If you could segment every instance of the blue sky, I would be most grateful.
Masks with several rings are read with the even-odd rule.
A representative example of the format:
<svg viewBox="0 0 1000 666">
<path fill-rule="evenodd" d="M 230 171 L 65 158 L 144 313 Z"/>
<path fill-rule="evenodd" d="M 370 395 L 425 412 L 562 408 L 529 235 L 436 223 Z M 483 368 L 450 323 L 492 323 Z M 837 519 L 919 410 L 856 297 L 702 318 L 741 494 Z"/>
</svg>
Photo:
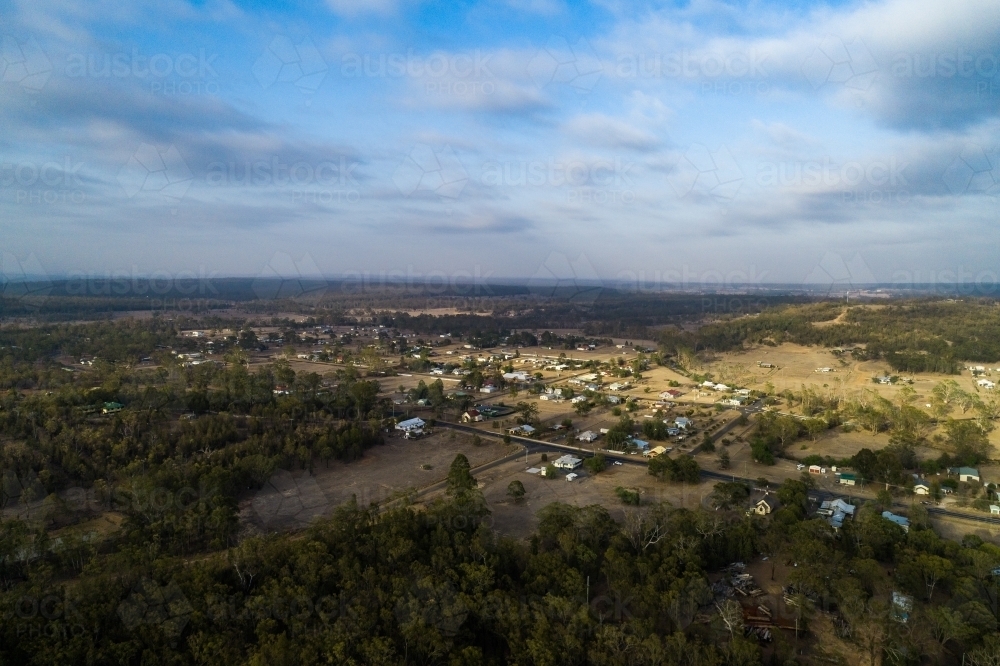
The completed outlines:
<svg viewBox="0 0 1000 666">
<path fill-rule="evenodd" d="M 714 283 L 997 281 L 1000 197 L 1000 7 L 995 0 L 765 3 L 520 0 L 451 3 L 398 0 L 263 3 L 191 2 L 65 4 L 46 0 L 0 0 L 0 127 L 0 273 L 8 280 L 23 274 L 167 275 L 382 274 L 441 280 L 545 276 L 583 280 Z"/>
</svg>

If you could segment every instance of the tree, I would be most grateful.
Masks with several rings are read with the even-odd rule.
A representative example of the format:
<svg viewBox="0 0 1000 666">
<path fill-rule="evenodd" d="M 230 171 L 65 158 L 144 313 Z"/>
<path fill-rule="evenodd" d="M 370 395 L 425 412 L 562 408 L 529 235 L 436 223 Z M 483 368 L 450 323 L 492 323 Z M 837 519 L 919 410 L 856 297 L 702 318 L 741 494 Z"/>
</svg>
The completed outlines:
<svg viewBox="0 0 1000 666">
<path fill-rule="evenodd" d="M 725 470 L 730 469 L 731 465 L 731 461 L 730 456 L 728 449 L 723 449 L 718 459 L 719 468 Z"/>
<path fill-rule="evenodd" d="M 586 470 L 592 474 L 596 475 L 605 469 L 607 465 L 606 455 L 599 453 L 594 456 L 584 460 L 583 465 Z"/>
<path fill-rule="evenodd" d="M 516 503 L 522 500 L 526 493 L 523 483 L 519 480 L 512 480 L 507 488 L 507 495 L 512 498 Z"/>
<path fill-rule="evenodd" d="M 619 486 L 614 489 L 616 494 L 623 504 L 637 506 L 640 504 L 641 500 L 639 492 L 635 490 Z"/>
<path fill-rule="evenodd" d="M 447 477 L 447 495 L 458 495 L 467 492 L 476 487 L 477 483 L 475 478 L 471 475 L 470 464 L 467 458 L 464 454 L 457 454 L 451 465 Z"/>
<path fill-rule="evenodd" d="M 733 640 L 738 635 L 742 636 L 743 626 L 743 616 L 741 604 L 732 599 L 727 599 L 721 604 L 716 603 L 716 607 L 719 613 L 720 619 L 728 632 L 730 633 L 730 640 Z"/>
</svg>

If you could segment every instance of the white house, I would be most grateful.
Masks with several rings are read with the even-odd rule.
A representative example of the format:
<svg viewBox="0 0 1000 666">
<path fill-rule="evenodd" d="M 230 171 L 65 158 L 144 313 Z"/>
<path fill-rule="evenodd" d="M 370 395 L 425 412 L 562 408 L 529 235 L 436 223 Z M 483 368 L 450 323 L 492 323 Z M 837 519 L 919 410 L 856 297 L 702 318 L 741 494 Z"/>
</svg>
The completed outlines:
<svg viewBox="0 0 1000 666">
<path fill-rule="evenodd" d="M 686 429 L 691 423 L 690 419 L 686 417 L 677 417 L 674 421 L 676 426 L 682 429 Z"/>
<path fill-rule="evenodd" d="M 412 418 L 400 422 L 396 424 L 395 429 L 405 432 L 412 430 L 422 430 L 425 426 L 425 422 L 419 418 Z"/>
<path fill-rule="evenodd" d="M 589 430 L 581 433 L 577 436 L 577 440 L 588 443 L 594 442 L 599 436 L 595 433 Z"/>
<path fill-rule="evenodd" d="M 575 469 L 581 465 L 583 461 L 582 459 L 568 454 L 562 456 L 553 462 L 554 466 L 559 469 L 567 469 L 571 470 Z"/>
<path fill-rule="evenodd" d="M 958 475 L 961 482 L 974 482 L 979 483 L 981 479 L 978 471 L 976 468 L 966 467 L 958 467 L 956 468 L 949 468 L 949 473 Z"/>
<path fill-rule="evenodd" d="M 985 379 L 981 379 L 977 381 L 977 385 L 984 388 L 984 389 L 991 390 L 995 388 L 995 383 L 989 380 Z"/>
<path fill-rule="evenodd" d="M 533 434 L 537 430 L 529 424 L 524 424 L 509 429 L 508 432 L 512 435 L 523 435 L 525 436 Z"/>
<path fill-rule="evenodd" d="M 931 489 L 930 484 L 926 481 L 921 479 L 915 483 L 913 490 L 915 494 L 925 496 L 930 494 Z"/>
<path fill-rule="evenodd" d="M 470 409 L 462 415 L 462 422 L 480 422 L 485 420 L 485 417 L 478 410 L 474 409 Z"/>
</svg>

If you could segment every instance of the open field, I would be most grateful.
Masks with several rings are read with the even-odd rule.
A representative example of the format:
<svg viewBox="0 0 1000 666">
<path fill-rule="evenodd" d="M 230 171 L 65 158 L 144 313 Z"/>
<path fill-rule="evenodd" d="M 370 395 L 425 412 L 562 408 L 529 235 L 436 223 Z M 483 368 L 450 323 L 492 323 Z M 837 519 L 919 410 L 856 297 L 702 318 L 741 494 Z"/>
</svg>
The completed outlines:
<svg viewBox="0 0 1000 666">
<path fill-rule="evenodd" d="M 980 392 L 969 372 L 964 370 L 959 376 L 936 373 L 921 373 L 907 376 L 913 384 L 899 382 L 895 384 L 877 385 L 872 382 L 873 376 L 901 374 L 892 371 L 887 363 L 880 361 L 858 362 L 846 354 L 838 358 L 830 349 L 785 343 L 776 347 L 760 347 L 752 350 L 720 354 L 710 361 L 695 369 L 700 372 L 710 372 L 720 381 L 732 381 L 760 391 L 769 381 L 779 393 L 787 388 L 798 392 L 803 385 L 827 390 L 832 395 L 842 394 L 849 395 L 865 388 L 874 388 L 886 398 L 893 399 L 902 387 L 909 386 L 915 390 L 918 405 L 925 403 L 934 386 L 943 380 L 956 380 L 964 390 Z M 757 367 L 759 362 L 773 364 L 774 368 Z M 819 373 L 817 368 L 831 367 L 831 372 Z M 989 377 L 997 372 L 987 372 L 984 376 Z"/>
<path fill-rule="evenodd" d="M 439 431 L 427 437 L 413 441 L 391 436 L 384 445 L 369 449 L 361 459 L 349 463 L 333 462 L 328 467 L 318 466 L 311 475 L 307 470 L 278 471 L 262 490 L 240 502 L 241 519 L 269 532 L 302 527 L 316 517 L 328 514 L 337 506 L 356 497 L 359 504 L 380 503 L 411 490 L 417 490 L 444 480 L 452 462 L 458 453 L 465 454 L 474 468 L 517 451 L 519 447 L 506 445 L 494 440 L 488 440 L 478 446 L 472 443 L 472 437 L 448 431 Z"/>
<path fill-rule="evenodd" d="M 529 454 L 529 464 L 520 456 L 477 475 L 481 489 L 492 513 L 493 528 L 500 534 L 517 538 L 526 538 L 537 529 L 538 521 L 537 512 L 555 501 L 577 506 L 599 504 L 605 506 L 616 520 L 623 520 L 626 508 L 614 493 L 619 486 L 640 491 L 644 503 L 668 501 L 677 506 L 695 507 L 711 489 L 711 484 L 705 482 L 695 485 L 671 484 L 660 482 L 648 474 L 645 468 L 633 465 L 611 466 L 597 475 L 590 475 L 580 467 L 575 471 L 580 477 L 572 481 L 566 481 L 563 471 L 551 479 L 525 472 L 529 466 L 541 467 L 540 453 Z M 525 499 L 515 503 L 507 494 L 507 487 L 514 479 L 522 481 L 526 491 Z M 549 461 L 554 460 L 566 452 L 553 449 L 548 454 Z"/>
</svg>

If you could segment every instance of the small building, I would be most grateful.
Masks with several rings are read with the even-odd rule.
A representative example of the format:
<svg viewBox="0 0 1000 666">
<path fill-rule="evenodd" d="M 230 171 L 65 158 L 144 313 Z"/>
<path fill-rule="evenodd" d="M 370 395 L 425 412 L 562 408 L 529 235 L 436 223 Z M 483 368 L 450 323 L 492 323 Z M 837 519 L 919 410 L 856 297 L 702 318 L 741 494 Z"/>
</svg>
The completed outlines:
<svg viewBox="0 0 1000 666">
<path fill-rule="evenodd" d="M 496 393 L 499 389 L 495 385 L 491 384 L 486 384 L 480 388 L 480 392 L 485 394 L 489 394 Z"/>
<path fill-rule="evenodd" d="M 123 404 L 116 402 L 105 402 L 102 407 L 102 413 L 107 414 L 119 412 L 123 409 Z"/>
<path fill-rule="evenodd" d="M 621 403 L 622 399 L 618 396 L 609 395 L 605 398 L 608 404 L 617 405 Z"/>
<path fill-rule="evenodd" d="M 931 486 L 926 480 L 920 479 L 915 482 L 913 489 L 914 493 L 923 496 L 930 495 L 931 491 Z"/>
<path fill-rule="evenodd" d="M 763 495 L 758 497 L 753 503 L 752 511 L 758 515 L 769 515 L 780 507 L 781 503 L 776 496 L 766 493 Z"/>
<path fill-rule="evenodd" d="M 485 420 L 485 418 L 478 410 L 474 409 L 470 409 L 465 412 L 462 416 L 462 422 L 466 423 L 473 422 L 481 422 Z"/>
<path fill-rule="evenodd" d="M 808 468 L 808 472 L 811 474 L 821 474 L 822 468 L 818 465 L 810 465 Z"/>
<path fill-rule="evenodd" d="M 679 428 L 683 429 L 687 429 L 691 425 L 691 421 L 686 417 L 677 417 L 674 421 L 675 425 Z"/>
<path fill-rule="evenodd" d="M 395 429 L 401 431 L 406 432 L 412 430 L 422 430 L 426 424 L 422 419 L 418 418 L 407 419 L 396 424 Z"/>
<path fill-rule="evenodd" d="M 989 507 L 991 515 L 1000 515 L 1000 505 L 996 505 L 992 504 Z"/>
<path fill-rule="evenodd" d="M 839 483 L 843 485 L 848 485 L 852 486 L 856 485 L 857 481 L 857 477 L 855 473 L 850 473 L 842 472 L 840 475 Z"/>
<path fill-rule="evenodd" d="M 588 430 L 581 433 L 577 436 L 577 440 L 583 442 L 590 443 L 595 441 L 599 438 L 598 434 Z"/>
<path fill-rule="evenodd" d="M 666 448 L 662 446 L 657 446 L 643 453 L 645 457 L 653 458 L 661 454 L 666 453 Z"/>
<path fill-rule="evenodd" d="M 892 616 L 895 620 L 903 623 L 907 622 L 913 609 L 913 601 L 912 597 L 894 591 L 892 594 Z"/>
<path fill-rule="evenodd" d="M 903 528 L 905 532 L 909 532 L 909 521 L 906 517 L 894 514 L 889 511 L 883 511 L 881 515 L 885 519 L 890 521 L 898 525 Z"/>
<path fill-rule="evenodd" d="M 635 438 L 631 438 L 631 444 L 640 450 L 640 451 L 645 452 L 649 450 L 649 443 L 643 440 Z"/>
<path fill-rule="evenodd" d="M 980 483 L 980 478 L 979 471 L 975 468 L 967 467 L 953 467 L 948 470 L 950 474 L 958 475 L 960 482 L 973 482 Z"/>
<path fill-rule="evenodd" d="M 531 435 L 536 432 L 536 429 L 530 425 L 526 424 L 522 424 L 509 429 L 508 431 L 510 435 L 514 435 L 527 436 Z"/>
<path fill-rule="evenodd" d="M 553 466 L 559 469 L 567 469 L 572 470 L 577 468 L 582 464 L 583 460 L 575 456 L 568 454 L 566 454 L 557 459 L 553 462 Z"/>
<path fill-rule="evenodd" d="M 567 481 L 572 481 L 579 477 L 579 475 L 573 472 L 571 472 L 565 477 Z"/>
</svg>

